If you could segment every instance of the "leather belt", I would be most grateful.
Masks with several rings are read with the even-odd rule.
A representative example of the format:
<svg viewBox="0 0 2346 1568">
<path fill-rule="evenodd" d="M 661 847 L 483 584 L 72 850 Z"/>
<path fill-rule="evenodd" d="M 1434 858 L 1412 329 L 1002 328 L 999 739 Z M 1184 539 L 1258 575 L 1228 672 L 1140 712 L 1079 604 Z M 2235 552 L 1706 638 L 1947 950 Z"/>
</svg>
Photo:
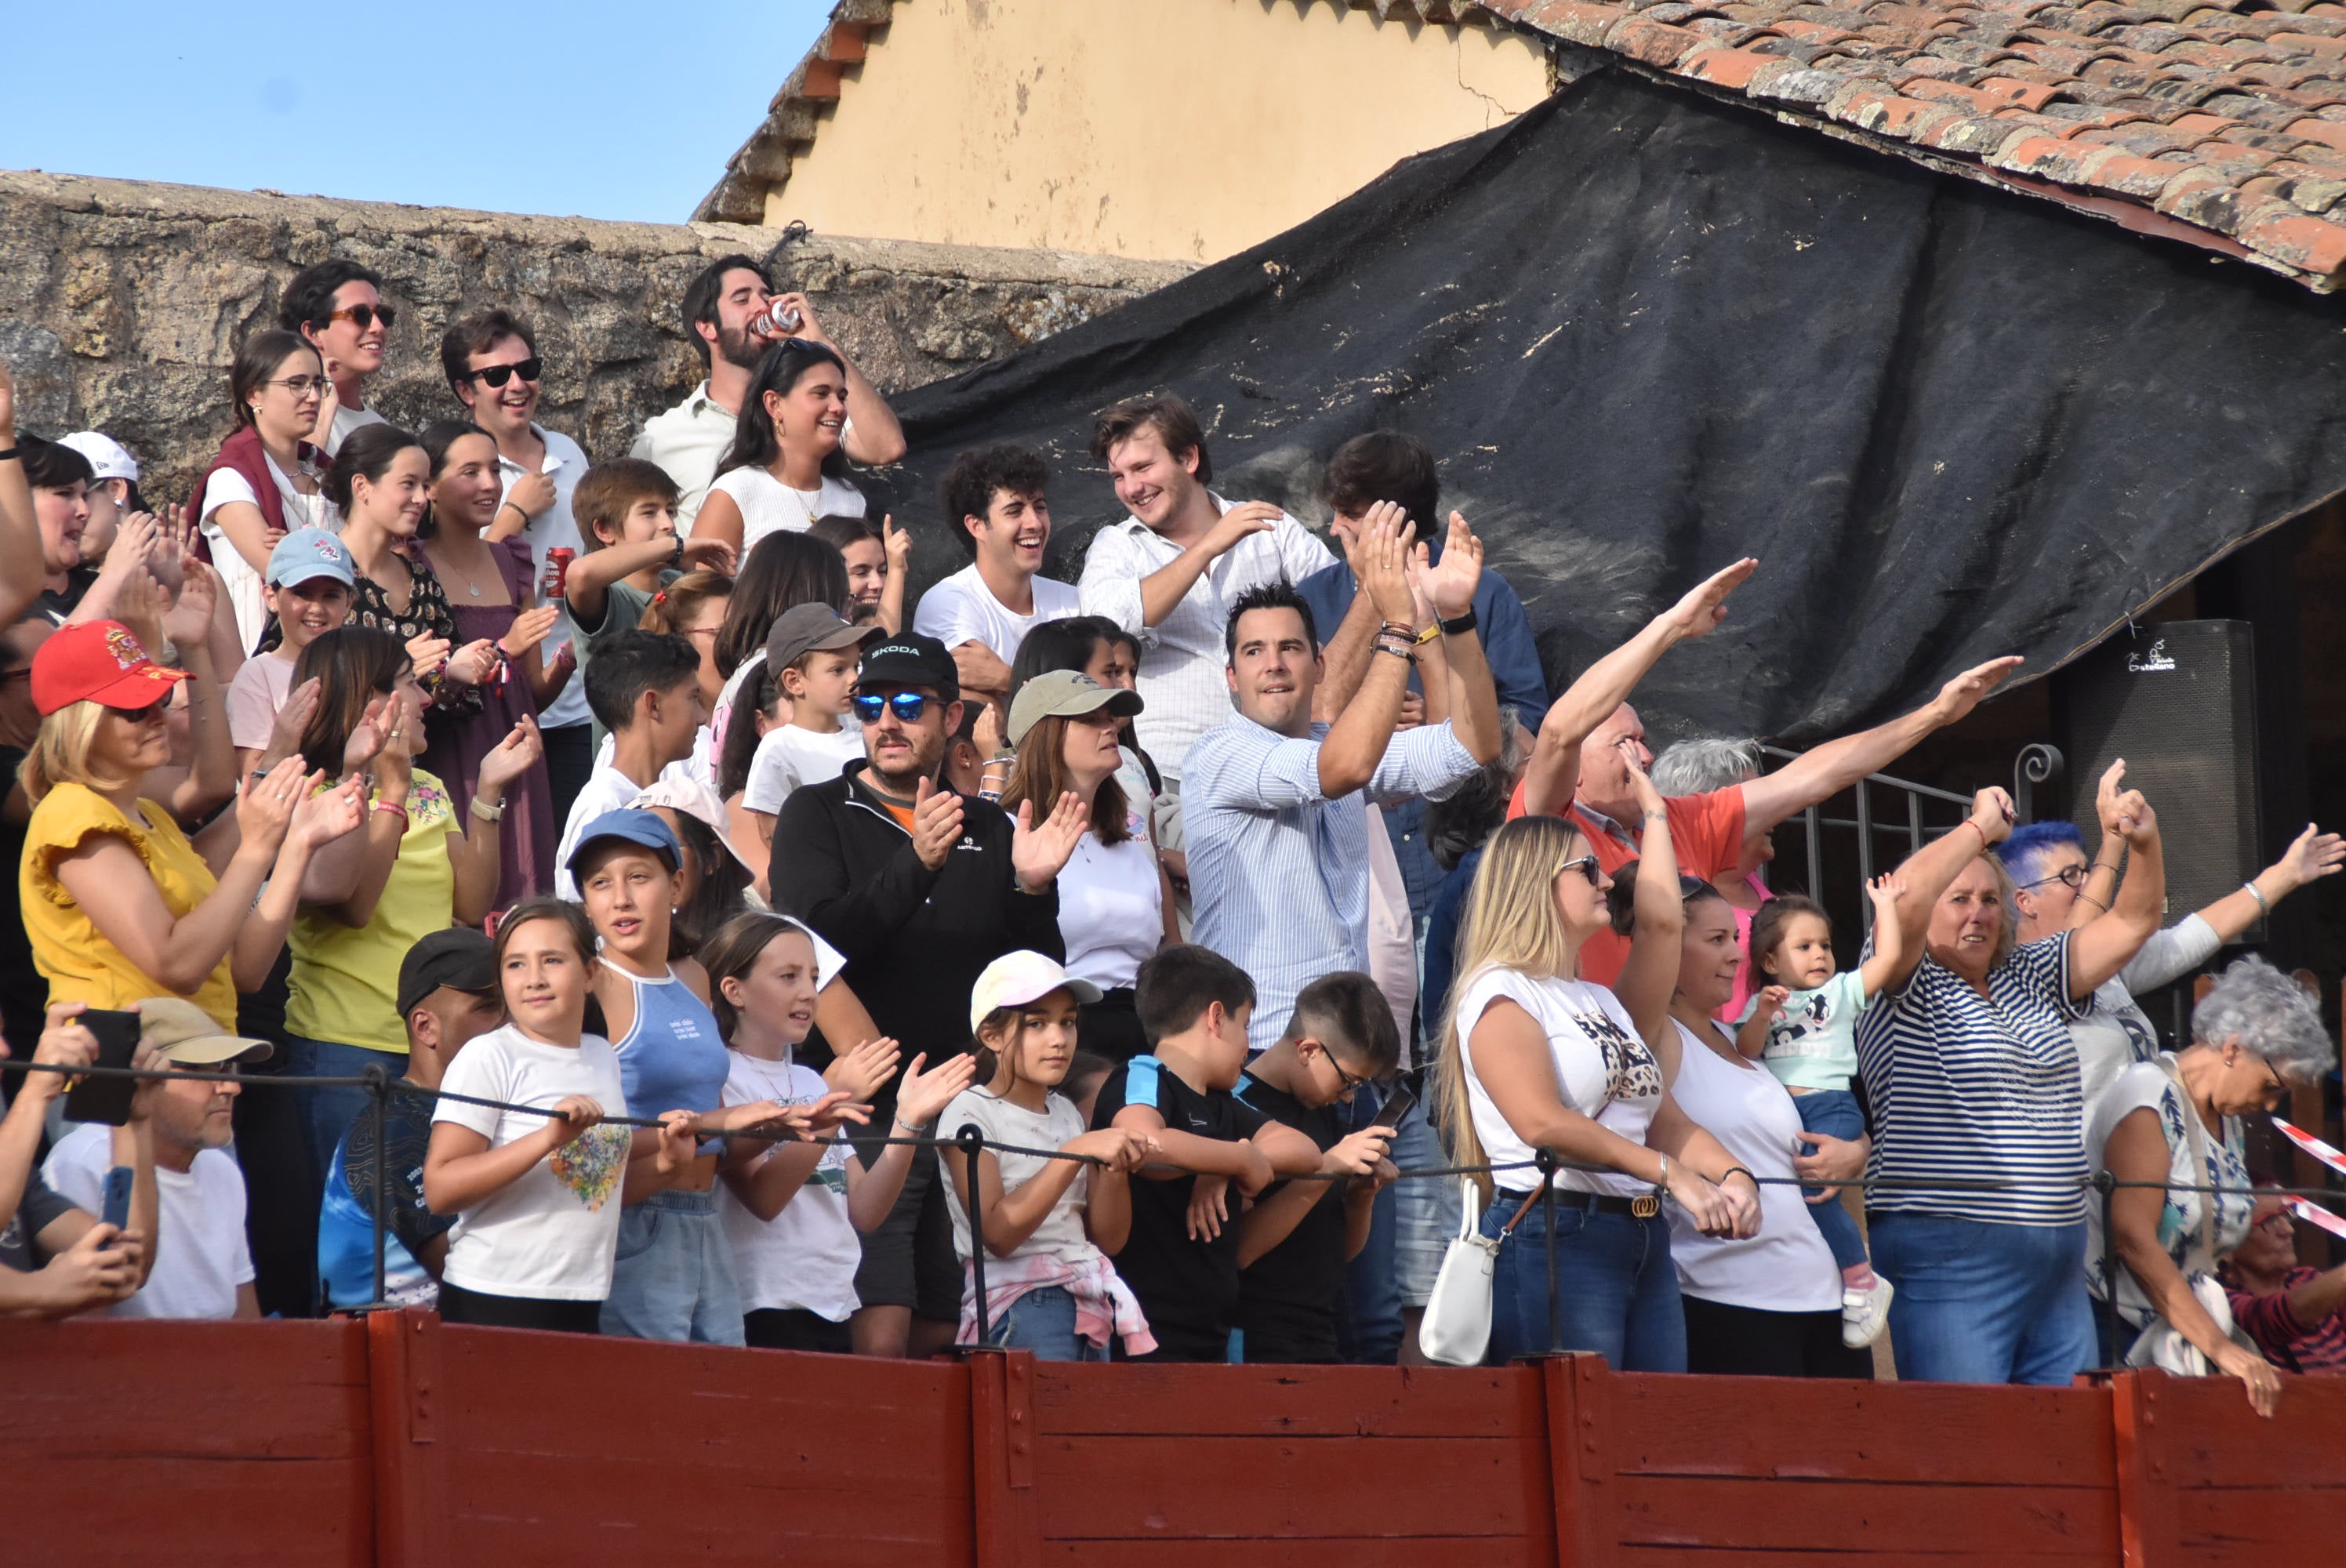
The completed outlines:
<svg viewBox="0 0 2346 1568">
<path fill-rule="evenodd" d="M 1630 1197 L 1557 1188 L 1556 1200 L 1558 1206 L 1576 1208 L 1587 1212 L 1612 1214 L 1643 1220 L 1655 1217 L 1660 1213 L 1661 1202 L 1659 1195 L 1650 1193 Z M 1537 1189 L 1526 1194 L 1501 1188 L 1500 1196 L 1522 1197 L 1522 1205 L 1510 1223 L 1510 1227 L 1523 1217 L 1540 1197 Z"/>
</svg>

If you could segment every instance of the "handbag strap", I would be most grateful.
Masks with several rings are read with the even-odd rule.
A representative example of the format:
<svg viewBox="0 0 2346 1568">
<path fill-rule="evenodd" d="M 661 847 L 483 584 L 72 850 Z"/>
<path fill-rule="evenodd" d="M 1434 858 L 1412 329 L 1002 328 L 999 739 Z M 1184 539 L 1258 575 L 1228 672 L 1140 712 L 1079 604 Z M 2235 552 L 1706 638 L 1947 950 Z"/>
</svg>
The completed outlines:
<svg viewBox="0 0 2346 1568">
<path fill-rule="evenodd" d="M 2161 1054 L 2156 1062 L 2180 1098 L 2188 1147 L 2195 1174 L 2193 1186 L 2213 1186 L 2207 1153 L 2207 1139 L 2198 1109 L 2181 1078 L 2172 1055 Z M 2195 1252 L 2187 1263 L 2197 1262 L 2202 1266 L 2196 1269 L 2186 1268 L 2187 1277 L 2193 1273 L 2212 1273 L 2217 1262 L 2215 1210 L 2217 1194 L 2202 1191 L 2200 1222 L 2197 1230 Z"/>
</svg>

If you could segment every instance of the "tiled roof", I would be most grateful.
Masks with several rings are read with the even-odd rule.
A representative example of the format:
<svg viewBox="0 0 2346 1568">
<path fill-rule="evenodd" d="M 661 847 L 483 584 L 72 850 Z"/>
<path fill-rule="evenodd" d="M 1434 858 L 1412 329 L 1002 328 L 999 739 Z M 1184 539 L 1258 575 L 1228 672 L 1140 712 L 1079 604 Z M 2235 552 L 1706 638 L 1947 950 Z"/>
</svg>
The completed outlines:
<svg viewBox="0 0 2346 1568">
<path fill-rule="evenodd" d="M 1780 0 L 1483 0 L 1494 15 L 1563 40 L 1606 50 L 1669 76 L 1809 122 L 1833 122 L 1882 148 L 1990 179 L 2265 266 L 2326 291 L 2346 268 L 2346 5 L 2332 0 L 2253 0 L 2235 5 L 2197 0 L 1851 0 L 1833 5 Z"/>
<path fill-rule="evenodd" d="M 2346 282 L 2346 0 L 1290 0 L 1298 5 L 1341 3 L 1391 19 L 1469 24 L 1500 22 L 1619 56 L 1639 68 L 1893 152 L 2267 267 L 2324 291 Z M 762 223 L 766 191 L 785 182 L 793 153 L 809 144 L 848 70 L 864 59 L 872 32 L 886 25 L 895 0 L 843 0 L 694 218 Z M 1068 0 L 1070 16 L 1094 16 L 1095 0 Z"/>
</svg>

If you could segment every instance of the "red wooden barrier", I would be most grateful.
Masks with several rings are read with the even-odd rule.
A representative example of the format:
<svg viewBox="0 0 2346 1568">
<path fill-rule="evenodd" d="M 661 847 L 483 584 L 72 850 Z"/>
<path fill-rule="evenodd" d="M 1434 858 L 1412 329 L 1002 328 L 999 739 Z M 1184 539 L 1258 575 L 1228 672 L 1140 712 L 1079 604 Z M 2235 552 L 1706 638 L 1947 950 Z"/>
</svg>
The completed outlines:
<svg viewBox="0 0 2346 1568">
<path fill-rule="evenodd" d="M 0 1562 L 23 1565 L 155 1563 L 533 1567 L 627 1555 L 708 1563 L 1010 1568 L 1095 1562 L 1147 1568 L 1376 1568 L 1377 1564 L 1826 1568 L 1923 1562 L 1943 1568 L 2066 1560 L 2139 1568 L 2334 1561 L 2346 1528 L 2346 1380 L 2287 1380 L 2279 1420 L 2258 1420 L 2231 1382 L 2133 1374 L 2066 1390 L 1618 1375 L 1581 1356 L 1494 1369 L 1209 1368 L 1038 1365 L 1022 1352 L 918 1365 L 443 1327 L 426 1313 L 318 1323 L 0 1325 Z"/>
</svg>

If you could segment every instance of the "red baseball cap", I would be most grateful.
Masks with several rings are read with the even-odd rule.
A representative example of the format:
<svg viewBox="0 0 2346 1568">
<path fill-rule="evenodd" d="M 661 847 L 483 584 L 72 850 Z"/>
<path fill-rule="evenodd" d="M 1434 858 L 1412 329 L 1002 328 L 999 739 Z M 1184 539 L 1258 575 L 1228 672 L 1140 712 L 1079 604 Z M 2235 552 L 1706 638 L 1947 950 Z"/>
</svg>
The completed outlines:
<svg viewBox="0 0 2346 1568">
<path fill-rule="evenodd" d="M 155 664 L 131 631 L 117 621 L 102 620 L 64 626 L 41 646 L 32 661 L 30 686 L 34 703 L 40 715 L 49 716 L 76 702 L 92 701 L 118 708 L 143 709 L 163 699 L 177 683 L 189 677 L 186 672 Z"/>
</svg>

